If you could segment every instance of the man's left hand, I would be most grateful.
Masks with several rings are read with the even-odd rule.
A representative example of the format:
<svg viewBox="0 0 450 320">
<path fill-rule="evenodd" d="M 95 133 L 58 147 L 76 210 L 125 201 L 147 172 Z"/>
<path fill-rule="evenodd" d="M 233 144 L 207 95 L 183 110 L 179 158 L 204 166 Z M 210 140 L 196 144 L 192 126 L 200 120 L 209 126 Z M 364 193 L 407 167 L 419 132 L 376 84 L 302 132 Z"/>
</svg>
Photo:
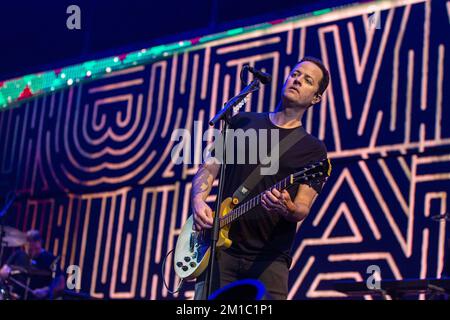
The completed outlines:
<svg viewBox="0 0 450 320">
<path fill-rule="evenodd" d="M 281 192 L 274 188 L 270 191 L 264 192 L 262 196 L 261 203 L 262 207 L 264 208 L 266 212 L 275 214 L 279 214 L 285 217 L 291 214 L 295 211 L 296 207 L 289 194 L 286 190 L 282 190 Z"/>
</svg>

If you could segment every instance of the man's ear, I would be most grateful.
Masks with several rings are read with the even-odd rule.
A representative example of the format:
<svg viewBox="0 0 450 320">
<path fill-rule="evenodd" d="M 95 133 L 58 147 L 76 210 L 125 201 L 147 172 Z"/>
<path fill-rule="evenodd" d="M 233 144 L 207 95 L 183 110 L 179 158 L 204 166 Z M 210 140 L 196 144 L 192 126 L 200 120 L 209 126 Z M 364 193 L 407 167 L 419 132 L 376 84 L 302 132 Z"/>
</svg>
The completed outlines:
<svg viewBox="0 0 450 320">
<path fill-rule="evenodd" d="M 316 104 L 320 102 L 322 98 L 322 95 L 320 94 L 315 94 L 315 95 L 312 101 L 312 104 Z"/>
</svg>

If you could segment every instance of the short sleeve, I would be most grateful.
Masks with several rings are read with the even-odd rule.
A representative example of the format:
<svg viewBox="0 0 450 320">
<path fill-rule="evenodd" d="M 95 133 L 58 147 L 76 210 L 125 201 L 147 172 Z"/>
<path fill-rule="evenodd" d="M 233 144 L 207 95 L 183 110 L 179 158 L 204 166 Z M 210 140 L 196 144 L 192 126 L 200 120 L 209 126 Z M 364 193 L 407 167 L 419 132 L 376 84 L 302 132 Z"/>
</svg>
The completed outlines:
<svg viewBox="0 0 450 320">
<path fill-rule="evenodd" d="M 322 160 L 327 159 L 327 150 L 325 145 L 322 141 L 318 140 L 316 141 L 318 142 L 312 150 L 310 160 L 311 158 L 311 163 L 314 163 Z M 310 186 L 319 194 L 320 194 L 325 183 L 324 181 L 316 180 L 311 182 L 310 181 Z"/>
</svg>

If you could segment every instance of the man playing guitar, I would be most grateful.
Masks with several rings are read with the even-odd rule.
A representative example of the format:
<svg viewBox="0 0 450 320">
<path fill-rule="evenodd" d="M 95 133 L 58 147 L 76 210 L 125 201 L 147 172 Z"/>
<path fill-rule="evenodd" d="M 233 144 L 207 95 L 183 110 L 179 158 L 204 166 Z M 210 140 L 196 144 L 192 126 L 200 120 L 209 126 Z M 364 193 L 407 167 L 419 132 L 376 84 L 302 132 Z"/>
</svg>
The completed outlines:
<svg viewBox="0 0 450 320">
<path fill-rule="evenodd" d="M 219 250 L 216 257 L 217 261 L 212 288 L 215 290 L 239 279 L 251 278 L 260 280 L 265 286 L 270 299 L 286 299 L 288 292 L 288 275 L 292 258 L 290 254 L 296 231 L 297 223 L 306 218 L 315 199 L 322 188 L 323 182 L 313 182 L 306 184 L 300 183 L 297 188 L 266 191 L 261 199 L 261 205 L 254 208 L 247 214 L 232 224 L 229 231 L 229 237 L 232 241 L 232 246 L 224 250 Z M 274 113 L 239 113 L 231 119 L 230 128 L 235 129 L 278 130 L 279 139 L 281 140 L 294 130 L 303 130 L 301 120 L 306 110 L 321 101 L 322 96 L 329 83 L 329 72 L 319 59 L 305 56 L 293 69 L 284 83 L 281 99 Z M 307 133 L 303 138 L 296 143 L 281 156 L 277 174 L 265 176 L 249 194 L 247 198 L 263 192 L 282 179 L 309 163 L 327 158 L 326 146 L 321 141 Z M 194 178 L 191 196 L 195 230 L 211 229 L 213 222 L 213 211 L 205 201 L 211 190 L 213 182 L 217 176 L 220 168 L 218 161 L 211 156 L 202 164 Z M 229 198 L 258 164 L 239 164 L 235 161 L 226 165 L 224 189 L 222 199 Z M 204 281 L 205 271 L 197 279 L 195 299 L 205 299 Z M 245 152 L 246 159 L 250 159 L 247 144 L 244 150 L 235 150 L 234 155 Z M 267 147 L 270 152 L 271 145 L 269 142 Z"/>
</svg>

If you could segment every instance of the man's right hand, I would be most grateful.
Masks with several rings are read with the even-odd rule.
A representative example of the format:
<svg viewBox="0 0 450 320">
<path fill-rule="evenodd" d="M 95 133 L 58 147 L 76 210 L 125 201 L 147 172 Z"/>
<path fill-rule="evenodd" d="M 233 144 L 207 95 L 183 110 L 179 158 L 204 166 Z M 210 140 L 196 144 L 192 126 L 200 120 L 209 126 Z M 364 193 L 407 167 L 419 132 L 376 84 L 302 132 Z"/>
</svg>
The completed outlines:
<svg viewBox="0 0 450 320">
<path fill-rule="evenodd" d="M 207 229 L 212 228 L 213 224 L 213 212 L 212 210 L 206 203 L 203 199 L 198 199 L 198 198 L 192 200 L 192 205 L 194 220 L 194 226 L 195 230 L 199 231 L 203 229 Z"/>
</svg>

